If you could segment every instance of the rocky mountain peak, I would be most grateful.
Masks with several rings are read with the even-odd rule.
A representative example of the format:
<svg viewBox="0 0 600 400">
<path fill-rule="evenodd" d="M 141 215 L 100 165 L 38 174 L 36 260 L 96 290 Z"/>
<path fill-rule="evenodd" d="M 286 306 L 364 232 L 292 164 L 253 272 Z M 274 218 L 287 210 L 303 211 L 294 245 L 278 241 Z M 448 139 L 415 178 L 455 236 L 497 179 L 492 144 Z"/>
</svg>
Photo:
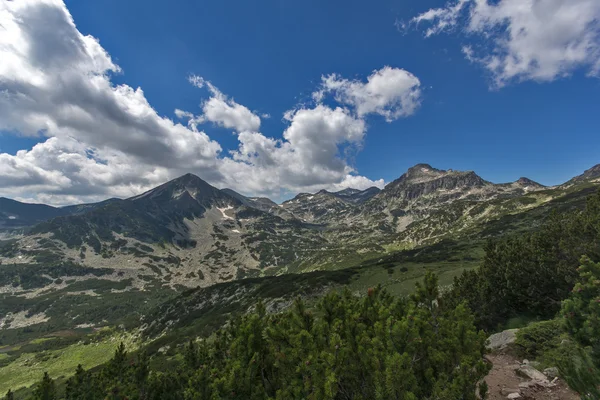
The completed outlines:
<svg viewBox="0 0 600 400">
<path fill-rule="evenodd" d="M 408 171 L 409 172 L 417 170 L 427 169 L 428 170 L 437 170 L 437 169 L 432 167 L 430 164 L 424 163 L 419 163 L 409 168 Z"/>
<path fill-rule="evenodd" d="M 599 178 L 600 178 L 600 164 L 598 164 L 584 171 L 584 173 L 580 175 L 573 178 L 564 184 L 570 184 L 579 183 L 584 181 L 588 181 L 595 180 Z"/>
<path fill-rule="evenodd" d="M 229 194 L 214 187 L 197 176 L 190 173 L 188 173 L 142 194 L 128 199 L 133 202 L 146 204 L 151 203 L 162 207 L 165 206 L 168 208 L 175 207 L 194 208 L 200 205 L 205 208 L 210 207 L 216 204 L 240 204 L 239 200 Z"/>
<path fill-rule="evenodd" d="M 583 177 L 586 179 L 592 179 L 599 178 L 600 176 L 600 164 L 598 164 L 589 169 L 584 172 Z"/>
<path fill-rule="evenodd" d="M 435 177 L 448 171 L 441 170 L 434 168 L 430 165 L 425 163 L 420 163 L 408 169 L 404 176 L 409 179 L 428 177 Z"/>
<path fill-rule="evenodd" d="M 384 190 L 398 186 L 403 186 L 423 183 L 441 179 L 443 179 L 447 182 L 442 186 L 447 189 L 454 185 L 451 183 L 454 182 L 459 186 L 480 186 L 485 184 L 485 181 L 472 171 L 465 171 L 443 170 L 435 168 L 428 164 L 421 163 L 409 168 L 406 173 L 396 180 L 390 183 Z"/>
<path fill-rule="evenodd" d="M 490 183 L 484 180 L 472 171 L 441 170 L 432 167 L 428 164 L 417 164 L 400 177 L 386 186 L 381 195 L 384 201 L 412 201 L 423 196 L 435 193 L 444 193 L 445 196 L 452 192 L 454 197 L 458 197 L 468 194 L 467 192 L 473 189 L 480 188 L 491 185 Z"/>
<path fill-rule="evenodd" d="M 515 181 L 515 183 L 521 186 L 528 187 L 533 187 L 540 188 L 545 186 L 543 185 L 542 185 L 530 179 L 525 177 L 522 177 Z"/>
</svg>

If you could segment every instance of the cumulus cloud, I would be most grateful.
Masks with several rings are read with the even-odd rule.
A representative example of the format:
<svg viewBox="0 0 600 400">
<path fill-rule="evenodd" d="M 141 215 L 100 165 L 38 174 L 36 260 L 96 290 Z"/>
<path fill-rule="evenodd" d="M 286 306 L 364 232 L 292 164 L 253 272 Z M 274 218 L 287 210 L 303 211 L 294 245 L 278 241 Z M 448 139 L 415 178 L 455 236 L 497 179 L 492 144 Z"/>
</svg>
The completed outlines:
<svg viewBox="0 0 600 400">
<path fill-rule="evenodd" d="M 18 131 L 21 135 L 56 137 L 62 145 L 72 138 L 101 153 L 117 150 L 135 159 L 137 163 L 175 168 L 188 165 L 200 169 L 213 170 L 214 160 L 222 149 L 203 132 L 195 132 L 158 115 L 148 102 L 140 88 L 135 89 L 125 85 L 112 85 L 110 75 L 121 71 L 95 38 L 82 35 L 76 28 L 71 16 L 62 2 L 49 0 L 42 1 L 25 0 L 0 3 L 0 126 L 0 131 Z"/>
<path fill-rule="evenodd" d="M 53 137 L 36 145 L 30 150 L 19 150 L 15 156 L 4 153 L 0 155 L 0 191 L 17 198 L 26 198 L 42 202 L 61 205 L 74 203 L 100 201 L 110 196 L 128 197 L 136 194 L 169 178 L 170 174 L 167 168 L 136 163 L 136 158 L 114 151 L 95 152 L 81 142 L 71 138 L 60 138 Z"/>
<path fill-rule="evenodd" d="M 233 159 L 225 160 L 224 169 L 229 172 L 225 174 L 232 185 L 237 187 L 244 186 L 249 191 L 255 193 L 273 192 L 280 188 L 286 188 L 292 191 L 309 191 L 335 187 L 343 183 L 359 182 L 348 179 L 354 176 L 354 169 L 348 165 L 339 150 L 341 145 L 360 146 L 366 132 L 365 121 L 353 115 L 349 110 L 340 107 L 332 108 L 322 105 L 311 108 L 304 108 L 293 111 L 290 116 L 290 124 L 283 134 L 283 139 L 279 140 L 267 137 L 258 132 L 244 132 L 239 135 L 240 147 L 231 153 Z M 373 181 L 360 176 L 362 185 L 368 181 L 371 186 L 382 185 L 382 181 Z"/>
<path fill-rule="evenodd" d="M 367 79 L 366 83 L 361 81 L 344 79 L 337 74 L 323 76 L 320 90 L 313 93 L 312 97 L 317 102 L 321 102 L 326 94 L 332 93 L 336 101 L 353 107 L 360 118 L 370 114 L 378 114 L 384 117 L 389 122 L 413 114 L 419 106 L 421 99 L 420 82 L 418 78 L 406 70 L 387 66 L 379 70 L 374 71 Z"/>
<path fill-rule="evenodd" d="M 177 116 L 181 118 L 190 118 L 190 126 L 195 126 L 206 121 L 209 121 L 224 128 L 233 129 L 239 132 L 248 131 L 258 131 L 261 123 L 260 117 L 251 111 L 246 107 L 237 103 L 225 95 L 215 86 L 210 82 L 199 76 L 195 75 L 191 75 L 187 80 L 194 86 L 200 88 L 207 87 L 211 94 L 211 97 L 203 102 L 201 106 L 203 113 L 197 117 L 192 114 L 176 110 Z"/>
<path fill-rule="evenodd" d="M 464 25 L 464 32 L 469 36 L 477 35 L 483 42 L 482 46 L 469 45 L 463 46 L 463 52 L 470 61 L 483 65 L 493 76 L 494 86 L 501 87 L 512 81 L 534 80 L 539 81 L 550 81 L 569 75 L 578 69 L 583 69 L 591 76 L 598 76 L 600 69 L 600 2 L 596 0 L 503 0 L 492 2 L 488 0 L 458 0 L 442 8 L 432 9 L 413 18 L 411 22 L 417 24 L 428 23 L 429 27 L 425 33 L 426 37 Z"/>
<path fill-rule="evenodd" d="M 208 91 L 208 98 L 201 102 L 199 114 L 178 109 L 173 112 L 183 124 L 158 114 L 147 100 L 142 89 L 112 83 L 112 75 L 124 73 L 96 38 L 80 33 L 62 0 L 0 1 L 0 132 L 38 137 L 41 141 L 30 149 L 19 150 L 16 154 L 0 153 L 0 191 L 12 197 L 61 205 L 71 203 L 98 201 L 112 196 L 125 197 L 134 195 L 187 172 L 193 172 L 218 187 L 230 187 L 245 193 L 277 196 L 287 192 L 383 186 L 383 180 L 371 180 L 358 174 L 348 161 L 347 155 L 360 150 L 367 129 L 365 115 L 379 114 L 390 120 L 412 114 L 418 105 L 419 80 L 411 74 L 401 69 L 386 67 L 373 73 L 365 83 L 347 80 L 337 75 L 325 76 L 320 88 L 325 96 L 332 94 L 339 106 L 324 105 L 320 102 L 288 111 L 284 121 L 286 126 L 280 139 L 269 137 L 260 132 L 261 120 L 258 114 L 224 94 L 208 80 L 194 75 L 189 77 L 190 84 Z M 225 155 L 220 145 L 201 130 L 201 126 L 208 123 L 236 131 L 240 146 Z"/>
</svg>

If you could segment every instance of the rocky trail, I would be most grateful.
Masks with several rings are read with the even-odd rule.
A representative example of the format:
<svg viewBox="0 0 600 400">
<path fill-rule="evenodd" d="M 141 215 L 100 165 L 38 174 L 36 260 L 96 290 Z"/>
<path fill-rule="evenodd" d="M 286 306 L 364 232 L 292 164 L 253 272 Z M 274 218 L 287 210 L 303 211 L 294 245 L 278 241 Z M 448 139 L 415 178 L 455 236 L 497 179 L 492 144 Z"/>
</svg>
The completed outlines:
<svg viewBox="0 0 600 400">
<path fill-rule="evenodd" d="M 542 372 L 538 370 L 527 360 L 520 360 L 516 355 L 510 344 L 514 343 L 516 330 L 509 330 L 490 336 L 488 348 L 492 351 L 485 357 L 492 365 L 492 369 L 485 379 L 488 386 L 488 400 L 512 399 L 533 400 L 579 400 L 580 396 L 572 390 L 568 386 L 558 375 L 558 371 L 554 368 L 547 369 Z"/>
<path fill-rule="evenodd" d="M 559 378 L 551 378 L 547 377 L 540 372 L 536 370 L 528 364 L 524 364 L 512 355 L 501 352 L 498 354 L 491 354 L 486 357 L 492 364 L 493 368 L 485 379 L 489 389 L 488 399 L 492 400 L 509 399 L 538 400 L 577 400 L 581 397 L 569 388 L 564 381 Z M 532 379 L 524 371 L 542 374 L 545 379 Z"/>
</svg>

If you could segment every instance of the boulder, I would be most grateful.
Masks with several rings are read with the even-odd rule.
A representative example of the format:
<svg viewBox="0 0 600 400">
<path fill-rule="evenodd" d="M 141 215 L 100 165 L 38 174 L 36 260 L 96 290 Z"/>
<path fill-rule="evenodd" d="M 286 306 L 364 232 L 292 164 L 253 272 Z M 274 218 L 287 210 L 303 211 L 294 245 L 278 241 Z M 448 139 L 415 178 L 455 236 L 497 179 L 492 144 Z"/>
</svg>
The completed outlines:
<svg viewBox="0 0 600 400">
<path fill-rule="evenodd" d="M 516 332 L 518 332 L 518 329 L 511 329 L 491 335 L 488 339 L 486 347 L 491 350 L 500 350 L 505 348 L 509 345 L 515 342 L 516 338 Z"/>
<path fill-rule="evenodd" d="M 559 373 L 558 369 L 555 367 L 552 367 L 544 369 L 543 374 L 549 379 L 553 379 L 557 377 L 558 377 Z"/>
<path fill-rule="evenodd" d="M 548 378 L 544 374 L 533 367 L 527 364 L 528 365 L 523 365 L 516 371 L 517 375 L 518 375 L 536 382 L 547 384 L 549 382 Z"/>
<path fill-rule="evenodd" d="M 507 396 L 508 399 L 517 399 L 521 398 L 521 395 L 518 393 L 512 393 Z"/>
</svg>

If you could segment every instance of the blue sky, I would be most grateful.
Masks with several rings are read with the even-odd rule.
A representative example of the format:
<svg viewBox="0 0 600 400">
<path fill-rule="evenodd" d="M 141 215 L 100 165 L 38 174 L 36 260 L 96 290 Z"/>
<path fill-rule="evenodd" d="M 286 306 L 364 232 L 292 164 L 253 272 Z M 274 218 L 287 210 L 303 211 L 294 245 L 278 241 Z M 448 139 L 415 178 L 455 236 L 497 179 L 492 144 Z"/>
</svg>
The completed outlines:
<svg viewBox="0 0 600 400">
<path fill-rule="evenodd" d="M 443 169 L 474 170 L 484 178 L 496 182 L 514 181 L 523 175 L 548 185 L 561 183 L 600 162 L 600 84 L 595 67 L 598 55 L 592 52 L 573 62 L 552 60 L 517 43 L 511 51 L 538 58 L 533 62 L 560 63 L 558 73 L 551 64 L 542 73 L 523 69 L 515 74 L 489 66 L 490 55 L 498 52 L 499 41 L 484 38 L 469 25 L 467 13 L 454 20 L 449 7 L 456 2 L 428 1 L 313 1 L 295 2 L 270 0 L 258 2 L 232 1 L 222 2 L 110 0 L 99 2 L 67 0 L 65 9 L 71 14 L 80 34 L 94 36 L 121 71 L 109 73 L 112 84 L 141 88 L 147 101 L 159 116 L 176 120 L 174 109 L 201 114 L 200 104 L 212 95 L 205 88 L 193 87 L 187 79 L 195 74 L 210 82 L 224 95 L 258 115 L 269 114 L 270 118 L 261 117 L 260 131 L 266 138 L 279 139 L 291 123 L 282 119 L 285 111 L 311 106 L 311 94 L 319 88 L 321 77 L 336 73 L 345 79 L 365 82 L 373 72 L 387 66 L 408 71 L 419 79 L 420 104 L 414 112 L 388 122 L 382 115 L 372 113 L 360 118 L 366 125 L 364 135 L 353 143 L 354 151 L 343 161 L 357 174 L 375 182 L 382 178 L 386 183 L 400 176 L 409 167 L 421 161 Z M 185 163 L 167 169 L 139 182 L 123 176 L 114 179 L 115 192 L 97 190 L 98 183 L 85 182 L 86 190 L 72 189 L 83 179 L 67 176 L 69 183 L 56 186 L 33 179 L 31 184 L 2 183 L 0 169 L 0 195 L 43 200 L 57 203 L 98 198 L 111 194 L 129 194 L 186 170 Z M 36 143 L 44 143 L 56 133 L 26 134 L 16 123 L 0 125 L 0 152 L 14 156 L 18 150 L 31 150 Z M 222 148 L 221 155 L 239 148 L 238 136 L 215 123 L 204 123 L 200 129 Z M 270 195 L 283 199 L 295 191 L 340 184 L 333 181 L 289 186 Z M 450 28 L 440 25 L 441 19 L 425 15 L 417 24 L 414 18 L 436 8 L 450 17 Z M 584 32 L 565 32 L 566 40 L 556 39 L 558 48 L 586 33 L 599 33 L 591 26 Z M 502 30 L 511 25 L 511 0 L 494 2 L 504 7 Z M 79 143 L 106 151 L 100 141 L 89 143 L 78 137 Z M 207 180 L 229 186 L 232 181 L 206 175 Z M 464 46 L 474 46 L 480 53 L 468 59 Z M 189 170 L 203 177 L 204 170 L 194 166 Z M 240 185 L 241 192 L 256 192 L 255 188 Z M 427 38 L 427 27 L 440 28 Z M 44 186 L 45 197 L 32 195 Z M 591 44 L 598 47 L 598 35 L 592 35 Z M 110 165 L 109 155 L 98 160 Z M 550 52 L 555 44 L 544 42 Z M 337 107 L 332 98 L 327 105 Z M 585 26 L 586 20 L 574 21 Z M 536 45 L 534 39 L 525 45 Z"/>
</svg>

